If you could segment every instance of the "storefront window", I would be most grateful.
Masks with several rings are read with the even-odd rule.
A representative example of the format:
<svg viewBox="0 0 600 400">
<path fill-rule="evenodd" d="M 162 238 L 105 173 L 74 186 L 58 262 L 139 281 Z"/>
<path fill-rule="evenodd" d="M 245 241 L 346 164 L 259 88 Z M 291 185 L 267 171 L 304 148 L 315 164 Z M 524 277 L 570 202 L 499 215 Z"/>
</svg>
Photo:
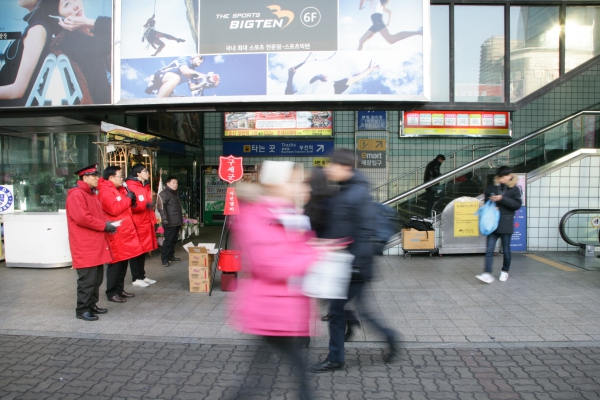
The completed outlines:
<svg viewBox="0 0 600 400">
<path fill-rule="evenodd" d="M 538 89 L 558 78 L 559 74 L 559 37 L 560 31 L 558 7 L 528 7 L 512 6 L 510 12 L 510 102 L 516 102 Z"/>
<path fill-rule="evenodd" d="M 15 210 L 27 212 L 54 212 L 65 208 L 67 191 L 76 184 L 75 171 L 85 166 L 98 162 L 96 145 L 92 143 L 99 140 L 96 134 L 86 134 L 58 133 L 56 134 L 25 134 L 12 136 L 6 135 L 0 136 L 0 182 L 5 185 L 13 185 L 15 196 Z"/>
<path fill-rule="evenodd" d="M 565 60 L 565 72 L 569 71 L 600 53 L 600 6 L 588 7 L 567 7 L 566 15 L 565 38 L 566 55 Z"/>
<path fill-rule="evenodd" d="M 455 43 L 455 102 L 504 102 L 504 41 L 504 6 L 456 6 L 454 19 Z"/>
<path fill-rule="evenodd" d="M 449 93 L 449 6 L 431 6 L 431 69 L 432 101 L 449 102 Z"/>
</svg>

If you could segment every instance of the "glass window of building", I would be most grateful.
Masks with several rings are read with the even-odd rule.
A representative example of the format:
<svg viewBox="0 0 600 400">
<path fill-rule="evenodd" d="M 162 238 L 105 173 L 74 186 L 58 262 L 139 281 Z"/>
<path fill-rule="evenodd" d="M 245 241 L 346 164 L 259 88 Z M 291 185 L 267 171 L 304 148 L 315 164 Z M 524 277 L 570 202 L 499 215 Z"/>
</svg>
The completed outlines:
<svg viewBox="0 0 600 400">
<path fill-rule="evenodd" d="M 504 82 L 504 6 L 455 6 L 454 24 L 455 56 L 454 60 L 455 82 L 455 102 L 504 102 Z"/>
<path fill-rule="evenodd" d="M 28 133 L 21 135 L 0 135 L 0 184 L 7 185 L 13 185 L 15 196 L 15 210 L 26 212 L 54 212 L 65 208 L 66 198 L 68 190 L 76 185 L 77 178 L 73 172 L 98 161 L 98 154 L 97 145 L 92 143 L 98 140 L 98 135 L 94 134 L 56 133 L 52 134 L 42 133 Z"/>
<path fill-rule="evenodd" d="M 569 71 L 600 53 L 600 6 L 591 6 L 587 7 L 567 7 L 566 14 L 565 39 L 566 56 L 565 57 L 565 72 Z"/>
<path fill-rule="evenodd" d="M 431 6 L 431 73 L 432 101 L 448 102 L 450 100 L 449 95 L 449 59 L 449 6 Z"/>
<path fill-rule="evenodd" d="M 559 7 L 541 7 L 511 6 L 510 11 L 510 102 L 516 102 L 559 77 L 559 38 L 560 34 L 559 13 Z"/>
</svg>

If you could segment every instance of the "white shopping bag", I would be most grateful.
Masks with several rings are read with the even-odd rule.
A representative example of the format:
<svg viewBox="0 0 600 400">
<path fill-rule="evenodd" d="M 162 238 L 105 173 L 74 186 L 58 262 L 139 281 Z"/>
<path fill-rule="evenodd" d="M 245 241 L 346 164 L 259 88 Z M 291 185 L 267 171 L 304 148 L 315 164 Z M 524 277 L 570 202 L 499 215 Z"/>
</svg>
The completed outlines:
<svg viewBox="0 0 600 400">
<path fill-rule="evenodd" d="M 352 272 L 352 263 L 355 257 L 345 250 L 326 252 L 322 257 L 310 267 L 302 282 L 302 293 L 309 297 L 328 299 L 346 299 L 350 280 Z"/>
</svg>

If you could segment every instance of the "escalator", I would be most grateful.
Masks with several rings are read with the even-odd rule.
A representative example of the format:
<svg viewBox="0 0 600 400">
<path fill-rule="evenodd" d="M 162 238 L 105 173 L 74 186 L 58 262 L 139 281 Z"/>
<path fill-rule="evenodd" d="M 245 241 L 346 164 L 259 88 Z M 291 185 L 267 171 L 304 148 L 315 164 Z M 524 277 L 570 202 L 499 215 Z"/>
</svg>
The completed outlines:
<svg viewBox="0 0 600 400">
<path fill-rule="evenodd" d="M 567 212 L 561 219 L 559 226 L 559 232 L 562 239 L 570 245 L 578 247 L 578 253 L 570 252 L 558 252 L 555 257 L 558 260 L 586 270 L 600 270 L 600 209 L 574 209 Z"/>
<path fill-rule="evenodd" d="M 421 184 L 425 165 L 398 177 L 391 181 L 372 189 L 372 196 L 385 204 L 395 207 L 398 211 L 402 220 L 406 221 L 413 215 L 425 217 L 426 200 L 425 189 L 440 184 L 444 191 L 439 194 L 433 209 L 439 216 L 446 205 L 455 199 L 464 196 L 475 197 L 483 192 L 487 186 L 491 184 L 497 168 L 502 165 L 510 165 L 516 173 L 527 173 L 541 168 L 579 150 L 585 149 L 590 137 L 590 132 L 582 127 L 593 125 L 596 131 L 592 133 L 596 141 L 600 134 L 600 111 L 582 111 L 521 138 L 508 143 L 470 145 L 446 156 L 446 163 L 451 163 L 453 170 L 429 182 Z M 588 124 L 591 118 L 595 124 Z"/>
</svg>

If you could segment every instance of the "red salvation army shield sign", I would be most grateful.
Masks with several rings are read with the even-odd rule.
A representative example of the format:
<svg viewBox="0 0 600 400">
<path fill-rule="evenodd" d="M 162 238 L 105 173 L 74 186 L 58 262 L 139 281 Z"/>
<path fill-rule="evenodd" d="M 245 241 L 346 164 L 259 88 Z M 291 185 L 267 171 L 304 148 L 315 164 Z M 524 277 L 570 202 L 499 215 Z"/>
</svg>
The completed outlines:
<svg viewBox="0 0 600 400">
<path fill-rule="evenodd" d="M 232 183 L 241 179 L 243 175 L 243 157 L 235 157 L 231 155 L 227 157 L 220 156 L 220 160 L 218 172 L 220 179 L 221 179 L 229 183 Z"/>
</svg>

